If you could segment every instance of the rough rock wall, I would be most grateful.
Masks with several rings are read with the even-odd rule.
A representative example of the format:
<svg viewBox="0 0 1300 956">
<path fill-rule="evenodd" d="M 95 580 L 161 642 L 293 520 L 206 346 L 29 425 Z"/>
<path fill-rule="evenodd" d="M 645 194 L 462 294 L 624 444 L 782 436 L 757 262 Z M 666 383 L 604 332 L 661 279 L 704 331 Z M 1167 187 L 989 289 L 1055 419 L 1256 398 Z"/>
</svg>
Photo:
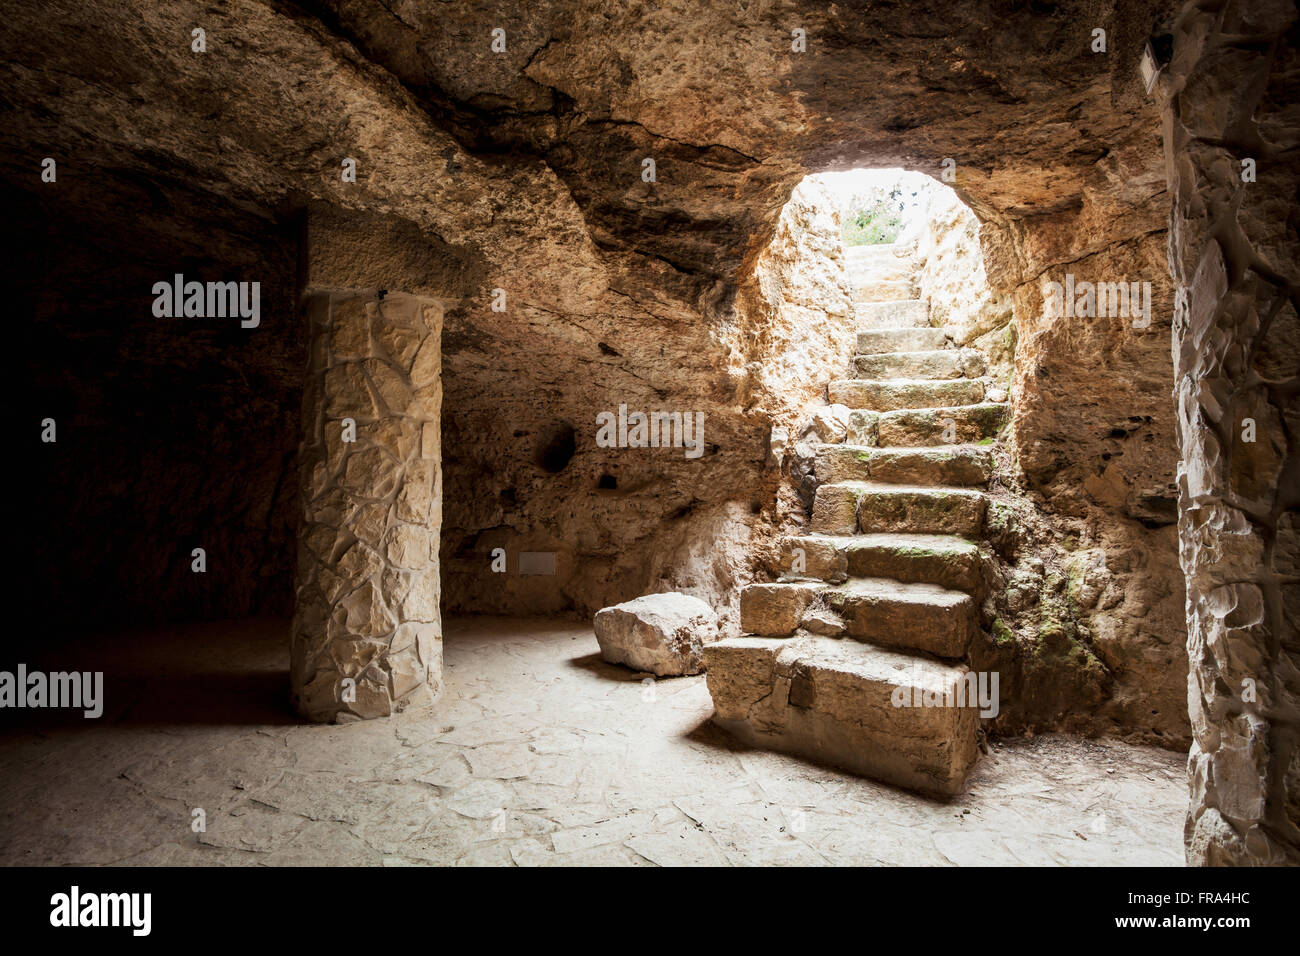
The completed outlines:
<svg viewBox="0 0 1300 956">
<path fill-rule="evenodd" d="M 0 162 L 12 180 L 35 192 L 40 156 L 56 155 L 66 175 L 51 196 L 79 177 L 87 216 L 106 227 L 191 191 L 207 200 L 184 211 L 193 235 L 203 235 L 223 208 L 270 221 L 309 203 L 398 215 L 455 264 L 445 338 L 449 405 L 449 481 L 464 464 L 462 507 L 481 510 L 469 528 L 511 527 L 511 493 L 537 509 L 514 548 L 559 546 L 577 489 L 600 484 L 599 526 L 649 521 L 632 554 L 619 531 L 585 533 L 569 546 L 584 556 L 581 591 L 592 606 L 625 594 L 682 533 L 688 515 L 729 540 L 742 533 L 735 510 L 753 507 L 771 421 L 734 412 L 763 402 L 757 376 L 765 357 L 734 305 L 739 286 L 769 242 L 788 194 L 809 170 L 900 165 L 937 172 L 945 156 L 957 158 L 957 182 L 977 206 L 1013 220 L 1078 203 L 1085 192 L 1103 205 L 1117 188 L 1113 163 L 1143 137 L 1128 88 L 1156 3 L 1066 2 L 1043 12 L 1002 3 L 834 6 L 797 1 L 735 6 L 562 0 L 438 5 L 341 0 L 288 4 L 241 0 L 202 8 L 131 0 L 54 0 L 41 6 L 8 2 L 0 25 L 13 121 L 0 126 Z M 582 392 L 604 382 L 606 398 L 709 413 L 709 442 L 727 453 L 680 465 L 666 484 L 633 455 L 611 488 L 601 460 L 553 474 L 495 465 L 589 424 L 594 403 Z M 574 602 L 540 579 L 527 599 L 487 577 L 473 586 L 448 583 L 464 608 L 544 610 Z M 93 192 L 109 174 L 143 185 L 147 200 L 118 206 Z M 162 346 L 160 358 L 182 365 L 191 344 L 178 336 Z M 1107 28 L 1113 55 L 1088 49 L 1093 26 Z M 491 30 L 507 30 L 506 51 L 491 51 Z M 339 177 L 344 158 L 356 159 L 356 182 Z M 195 52 L 190 31 L 206 30 L 206 52 Z M 509 295 L 505 312 L 490 309 L 497 288 Z M 657 161 L 657 178 L 642 178 L 646 158 Z M 795 29 L 807 36 L 806 50 L 791 48 Z"/>
<path fill-rule="evenodd" d="M 702 597 L 720 612 L 724 627 L 735 626 L 739 586 L 751 578 L 755 557 L 794 505 L 775 473 L 765 467 L 772 424 L 790 426 L 823 393 L 827 370 L 846 366 L 852 343 L 850 292 L 843 271 L 838 218 L 822 186 L 810 181 L 796 188 L 727 321 L 711 328 L 659 323 L 651 315 L 590 317 L 580 335 L 542 324 L 529 329 L 531 336 L 570 335 L 570 362 L 582 369 L 584 388 L 575 391 L 558 377 L 543 386 L 507 378 L 479 361 L 470 362 L 455 332 L 449 332 L 447 376 L 447 516 L 443 552 L 446 608 L 451 611 L 546 613 L 569 611 L 589 615 L 602 607 L 658 590 L 680 590 Z M 626 410 L 704 413 L 703 450 L 697 459 L 680 448 L 606 448 L 597 446 L 598 414 Z M 715 363 L 745 385 L 701 389 L 690 377 L 700 366 Z M 539 569 L 519 555 L 554 553 Z M 656 385 L 631 372 L 636 368 L 655 370 Z M 505 553 L 493 570 L 495 549 Z"/>
<path fill-rule="evenodd" d="M 988 283 L 981 244 L 979 219 L 951 189 L 936 184 L 929 188 L 923 227 L 917 235 L 916 256 L 918 265 L 917 278 L 921 296 L 929 301 L 931 324 L 952 329 L 956 343 L 980 349 L 990 361 L 990 375 L 996 387 L 1009 388 L 1015 344 L 1011 302 L 1005 293 L 996 292 Z"/>
<path fill-rule="evenodd" d="M 1061 202 L 1051 210 L 1019 218 L 988 216 L 980 235 L 991 285 L 1011 296 L 1017 327 L 1010 452 L 1036 510 L 1050 516 L 1050 533 L 1069 554 L 1047 555 L 1044 569 L 1032 563 L 1013 574 L 1018 591 L 1050 597 L 1035 604 L 1040 620 L 1042 668 L 1073 682 L 1082 674 L 1087 686 L 1077 689 L 1097 705 L 1089 725 L 1177 748 L 1188 743 L 1188 723 L 1180 684 L 1185 665 L 1182 573 L 1177 562 L 1174 415 L 1167 396 L 1173 371 L 1165 348 L 1174 304 L 1164 250 L 1167 199 L 1161 174 L 1157 110 L 1145 100 L 1133 109 L 1136 134 L 1129 143 L 1098 159 L 1094 168 L 1107 186 Z M 1091 316 L 1083 306 L 1072 315 L 1053 303 L 1051 283 L 1059 284 L 1062 298 L 1077 283 L 1137 283 L 1144 313 L 1135 317 L 1108 301 Z M 1010 511 L 1006 517 L 1008 535 L 1034 541 L 1034 515 Z M 1054 680 L 1039 677 L 1043 706 L 1050 710 Z M 1079 719 L 1063 710 L 1056 717 L 1067 726 Z"/>
<path fill-rule="evenodd" d="M 934 188 L 917 248 L 920 293 L 930 301 L 932 323 L 953 327 L 957 340 L 984 352 L 996 390 L 1011 392 L 1014 422 L 998 447 L 999 468 L 988 524 L 995 555 L 986 563 L 992 640 L 976 650 L 982 667 L 999 669 L 1010 701 L 996 728 L 1008 732 L 1059 727 L 1077 731 L 1115 733 L 1172 747 L 1187 746 L 1188 729 L 1183 700 L 1181 590 L 1168 487 L 1174 479 L 1173 412 L 1167 399 L 1171 373 L 1157 327 L 1168 325 L 1162 257 L 1135 265 L 1122 257 L 1127 246 L 1157 242 L 1162 232 L 1134 240 L 1079 228 L 1076 211 L 1043 214 L 1022 222 L 997 217 L 983 224 L 949 189 Z M 1040 288 L 1069 271 L 1081 282 L 1126 278 L 1153 283 L 1151 329 L 1138 330 L 1120 317 L 1044 316 Z M 1160 207 L 1150 172 L 1143 172 L 1134 195 L 1154 217 Z M 1008 284 L 1030 266 L 1041 269 L 1037 283 Z M 1111 210 L 1125 231 L 1144 220 Z M 1153 144 L 1140 157 L 1144 169 L 1160 160 Z M 1002 291 L 987 281 L 985 256 Z"/>
<path fill-rule="evenodd" d="M 756 262 L 753 277 L 739 290 L 738 307 L 757 328 L 751 339 L 751 380 L 763 400 L 755 410 L 767 416 L 775 427 L 791 427 L 810 403 L 824 397 L 826 375 L 836 376 L 846 369 L 856 344 L 852 286 L 846 272 L 840 220 L 830 190 L 813 176 L 800 183 L 783 209 L 772 238 Z"/>
<path fill-rule="evenodd" d="M 1179 292 L 1172 337 L 1181 460 L 1178 480 L 1180 557 L 1187 581 L 1189 703 L 1195 741 L 1188 764 L 1191 798 L 1186 830 L 1188 863 L 1215 865 L 1300 863 L 1300 477 L 1300 149 L 1300 55 L 1295 4 L 1189 3 L 1175 25 L 1172 59 L 1157 86 L 1164 111 L 1167 173 L 1172 198 L 1170 264 Z"/>
</svg>

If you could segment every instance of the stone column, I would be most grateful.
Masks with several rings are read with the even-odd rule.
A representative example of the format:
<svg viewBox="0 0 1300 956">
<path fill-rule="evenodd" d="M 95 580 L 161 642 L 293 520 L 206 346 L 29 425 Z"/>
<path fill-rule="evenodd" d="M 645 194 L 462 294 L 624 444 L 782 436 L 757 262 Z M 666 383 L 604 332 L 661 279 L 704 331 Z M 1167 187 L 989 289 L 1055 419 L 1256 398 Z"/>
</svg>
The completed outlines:
<svg viewBox="0 0 1300 956">
<path fill-rule="evenodd" d="M 1188 863 L 1199 865 L 1300 863 L 1300 526 L 1300 416 L 1298 379 L 1300 372 L 1300 250 L 1295 225 L 1300 131 L 1290 99 L 1298 62 L 1292 38 L 1296 13 L 1294 4 L 1199 3 L 1187 5 L 1175 23 L 1172 59 L 1159 81 L 1171 202 L 1170 265 L 1177 286 L 1173 349 L 1180 446 L 1180 557 L 1187 584 L 1189 703 L 1194 742 L 1189 760 L 1190 804 L 1185 833 Z"/>
<path fill-rule="evenodd" d="M 438 561 L 441 514 L 440 436 L 442 307 L 437 300 L 413 295 L 308 291 L 306 307 L 311 328 L 311 348 L 304 400 L 300 474 L 302 504 L 292 641 L 292 694 L 299 713 L 314 721 L 336 721 L 383 716 L 436 698 L 441 690 L 440 583 Z"/>
</svg>

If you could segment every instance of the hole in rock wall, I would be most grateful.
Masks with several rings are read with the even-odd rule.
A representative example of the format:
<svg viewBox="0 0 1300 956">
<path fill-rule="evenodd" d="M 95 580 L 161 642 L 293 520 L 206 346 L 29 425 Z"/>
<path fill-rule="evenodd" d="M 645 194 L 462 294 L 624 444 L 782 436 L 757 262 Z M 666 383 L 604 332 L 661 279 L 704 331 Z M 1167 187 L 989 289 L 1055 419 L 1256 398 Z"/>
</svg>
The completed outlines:
<svg viewBox="0 0 1300 956">
<path fill-rule="evenodd" d="M 565 424 L 557 426 L 544 435 L 540 437 L 536 463 L 545 471 L 552 474 L 558 474 L 568 466 L 576 451 L 576 432 L 572 426 Z"/>
</svg>

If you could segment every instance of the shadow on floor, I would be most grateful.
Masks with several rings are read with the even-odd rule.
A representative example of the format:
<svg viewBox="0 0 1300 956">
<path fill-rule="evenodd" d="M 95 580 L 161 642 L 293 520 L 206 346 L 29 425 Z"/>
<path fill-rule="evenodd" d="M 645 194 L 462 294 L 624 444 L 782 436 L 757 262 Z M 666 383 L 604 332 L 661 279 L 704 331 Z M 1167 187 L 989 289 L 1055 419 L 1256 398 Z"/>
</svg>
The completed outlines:
<svg viewBox="0 0 1300 956">
<path fill-rule="evenodd" d="M 733 736 L 712 722 L 712 716 L 681 735 L 685 739 L 733 756 L 768 753 L 769 751 L 751 746 Z M 945 797 L 913 791 L 882 781 L 854 775 L 865 786 L 875 788 L 882 793 L 895 793 L 911 800 L 942 807 L 958 802 L 966 797 L 968 788 L 950 797 Z M 839 775 L 847 773 L 832 764 L 816 760 L 805 755 L 784 753 L 783 758 L 806 768 L 809 774 L 822 774 Z"/>
<path fill-rule="evenodd" d="M 85 718 L 82 708 L 3 709 L 0 713 L 0 732 L 88 728 L 110 724 L 149 726 L 188 725 L 294 725 L 302 723 L 289 704 L 288 621 L 280 619 L 255 619 L 153 628 L 146 631 L 67 639 L 23 662 L 28 672 L 102 672 L 103 714 L 97 718 Z M 18 661 L 0 660 L 0 669 L 15 672 Z"/>
<path fill-rule="evenodd" d="M 673 677 L 655 677 L 647 672 L 637 671 L 621 665 L 608 663 L 598 652 L 569 659 L 568 665 L 610 681 L 620 683 L 631 682 L 638 683 L 649 677 L 656 681 L 673 680 Z"/>
</svg>

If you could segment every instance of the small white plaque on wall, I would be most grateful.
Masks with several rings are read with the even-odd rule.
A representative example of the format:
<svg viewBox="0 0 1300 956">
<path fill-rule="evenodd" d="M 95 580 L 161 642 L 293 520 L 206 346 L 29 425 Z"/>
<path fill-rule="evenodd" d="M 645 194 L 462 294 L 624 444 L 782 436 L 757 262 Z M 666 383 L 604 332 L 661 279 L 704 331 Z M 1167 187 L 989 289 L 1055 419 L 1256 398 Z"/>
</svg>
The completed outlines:
<svg viewBox="0 0 1300 956">
<path fill-rule="evenodd" d="M 556 552 L 520 552 L 518 562 L 520 575 L 555 575 Z"/>
</svg>

